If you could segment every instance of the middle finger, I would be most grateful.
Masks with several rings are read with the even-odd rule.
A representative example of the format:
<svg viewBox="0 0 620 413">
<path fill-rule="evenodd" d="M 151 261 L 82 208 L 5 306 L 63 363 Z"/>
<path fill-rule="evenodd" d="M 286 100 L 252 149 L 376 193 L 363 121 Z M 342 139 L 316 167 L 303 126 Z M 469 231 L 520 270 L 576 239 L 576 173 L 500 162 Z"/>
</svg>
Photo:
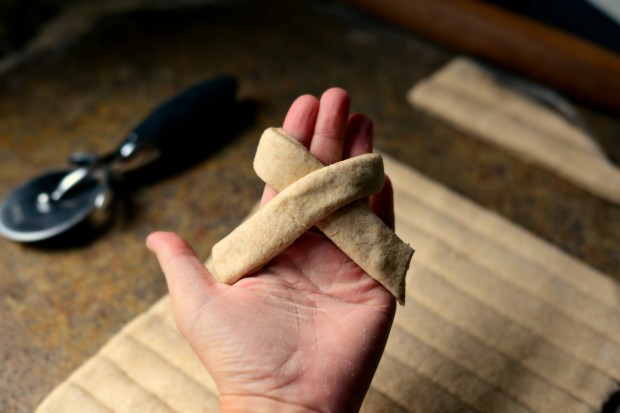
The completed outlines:
<svg viewBox="0 0 620 413">
<path fill-rule="evenodd" d="M 329 165 L 342 159 L 344 143 L 349 111 L 350 101 L 348 93 L 344 90 L 340 88 L 331 88 L 321 95 L 319 110 L 313 136 L 310 145 L 310 152 L 316 157 L 325 165 Z"/>
</svg>

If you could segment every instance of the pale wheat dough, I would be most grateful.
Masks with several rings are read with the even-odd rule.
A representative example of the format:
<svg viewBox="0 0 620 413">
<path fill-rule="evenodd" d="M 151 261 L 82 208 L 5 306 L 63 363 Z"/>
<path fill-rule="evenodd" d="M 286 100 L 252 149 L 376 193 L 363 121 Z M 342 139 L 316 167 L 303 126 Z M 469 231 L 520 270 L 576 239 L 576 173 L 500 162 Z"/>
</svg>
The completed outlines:
<svg viewBox="0 0 620 413">
<path fill-rule="evenodd" d="M 214 246 L 212 252 L 215 277 L 220 281 L 232 284 L 244 275 L 258 268 L 283 251 L 319 220 L 355 200 L 379 192 L 383 183 L 383 166 L 381 157 L 376 154 L 365 154 L 321 169 L 294 182 L 281 192 L 271 201 Z"/>
<path fill-rule="evenodd" d="M 213 248 L 213 268 L 218 280 L 231 284 L 250 272 L 258 268 L 280 253 L 305 231 L 315 225 L 364 270 L 389 290 L 402 305 L 405 299 L 405 276 L 414 251 L 377 217 L 363 201 L 350 201 L 364 197 L 371 193 L 351 195 L 356 189 L 354 183 L 358 185 L 365 179 L 373 182 L 374 194 L 381 188 L 383 181 L 382 163 L 380 169 L 369 170 L 367 166 L 348 169 L 345 175 L 340 175 L 345 171 L 335 166 L 355 162 L 357 158 L 375 157 L 380 155 L 368 154 L 325 167 L 298 142 L 281 129 L 269 128 L 264 132 L 259 144 L 254 163 L 255 171 L 263 181 L 278 190 L 280 194 Z M 302 182 L 306 190 L 301 198 L 290 188 L 295 188 Z M 323 205 L 330 205 L 329 211 Z M 337 203 L 333 199 L 343 200 Z"/>
</svg>

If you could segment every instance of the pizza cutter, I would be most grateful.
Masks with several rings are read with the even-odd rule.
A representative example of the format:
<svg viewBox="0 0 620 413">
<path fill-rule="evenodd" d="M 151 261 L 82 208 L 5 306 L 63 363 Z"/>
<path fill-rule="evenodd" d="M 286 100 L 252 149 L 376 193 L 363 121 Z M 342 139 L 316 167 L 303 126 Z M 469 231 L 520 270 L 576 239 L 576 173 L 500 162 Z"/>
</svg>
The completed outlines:
<svg viewBox="0 0 620 413">
<path fill-rule="evenodd" d="M 98 225 L 109 217 L 113 196 L 112 183 L 123 179 L 126 174 L 171 158 L 182 164 L 184 153 L 188 159 L 206 137 L 206 128 L 213 132 L 213 124 L 230 118 L 235 106 L 236 80 L 227 76 L 222 76 L 197 84 L 182 92 L 153 111 L 148 117 L 132 130 L 115 150 L 103 156 L 86 153 L 77 153 L 70 156 L 72 167 L 50 171 L 27 182 L 11 192 L 0 206 L 0 233 L 8 239 L 21 242 L 43 241 L 63 233 L 85 221 Z"/>
</svg>

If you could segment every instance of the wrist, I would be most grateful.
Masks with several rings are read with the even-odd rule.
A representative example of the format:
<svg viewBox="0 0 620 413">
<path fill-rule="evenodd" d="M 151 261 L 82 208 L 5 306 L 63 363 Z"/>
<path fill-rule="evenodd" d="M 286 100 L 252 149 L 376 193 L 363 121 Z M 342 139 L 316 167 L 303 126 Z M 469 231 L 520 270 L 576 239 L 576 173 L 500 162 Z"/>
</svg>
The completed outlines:
<svg viewBox="0 0 620 413">
<path fill-rule="evenodd" d="M 219 413 L 274 413 L 278 412 L 295 413 L 318 413 L 318 411 L 307 407 L 289 403 L 271 398 L 262 396 L 221 396 L 219 402 Z"/>
</svg>

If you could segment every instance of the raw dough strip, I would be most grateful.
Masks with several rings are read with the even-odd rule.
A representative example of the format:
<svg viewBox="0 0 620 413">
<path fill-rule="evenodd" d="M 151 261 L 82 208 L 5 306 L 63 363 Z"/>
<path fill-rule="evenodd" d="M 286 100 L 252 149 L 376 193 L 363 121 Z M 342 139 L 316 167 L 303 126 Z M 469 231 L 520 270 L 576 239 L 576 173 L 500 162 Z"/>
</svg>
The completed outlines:
<svg viewBox="0 0 620 413">
<path fill-rule="evenodd" d="M 356 201 L 314 224 L 356 263 L 386 288 L 403 304 L 405 300 L 405 278 L 414 250 L 405 243 L 362 201 Z M 253 167 L 260 178 L 265 182 L 279 191 L 283 190 L 294 181 L 323 167 L 322 163 L 309 152 L 296 140 L 279 128 L 270 128 L 265 131 L 259 143 Z"/>
<path fill-rule="evenodd" d="M 214 246 L 212 252 L 215 269 L 214 276 L 220 281 L 231 284 L 250 272 L 262 266 L 283 251 L 318 221 L 353 201 L 379 192 L 383 184 L 383 165 L 381 156 L 377 154 L 365 154 L 320 169 L 294 182 L 267 204 Z"/>
<path fill-rule="evenodd" d="M 363 201 L 355 201 L 314 224 L 355 262 L 393 294 L 402 305 L 405 300 L 405 276 L 414 251 L 377 217 Z M 262 180 L 282 193 L 286 193 L 289 186 L 323 168 L 323 164 L 296 140 L 278 128 L 268 128 L 260 139 L 254 162 L 254 169 Z M 232 283 L 245 274 L 240 272 L 228 273 L 228 278 L 222 274 L 220 268 L 231 264 L 219 263 L 225 260 L 242 261 L 247 253 L 247 247 L 242 243 L 238 245 L 228 241 L 226 250 L 222 249 L 221 240 L 213 249 L 214 265 L 220 281 Z M 268 234 L 278 220 L 277 216 L 272 216 L 262 223 L 266 228 L 254 234 L 249 231 L 244 236 L 251 235 L 259 245 L 255 247 L 259 254 L 267 248 L 261 244 L 266 237 L 255 234 Z M 269 259 L 261 258 L 259 264 L 248 265 L 249 271 L 259 267 L 278 254 L 268 253 Z M 265 209 L 279 197 L 277 197 L 259 212 Z M 321 197 L 317 197 L 310 202 L 315 203 Z M 383 173 L 377 175 L 383 177 Z"/>
</svg>

